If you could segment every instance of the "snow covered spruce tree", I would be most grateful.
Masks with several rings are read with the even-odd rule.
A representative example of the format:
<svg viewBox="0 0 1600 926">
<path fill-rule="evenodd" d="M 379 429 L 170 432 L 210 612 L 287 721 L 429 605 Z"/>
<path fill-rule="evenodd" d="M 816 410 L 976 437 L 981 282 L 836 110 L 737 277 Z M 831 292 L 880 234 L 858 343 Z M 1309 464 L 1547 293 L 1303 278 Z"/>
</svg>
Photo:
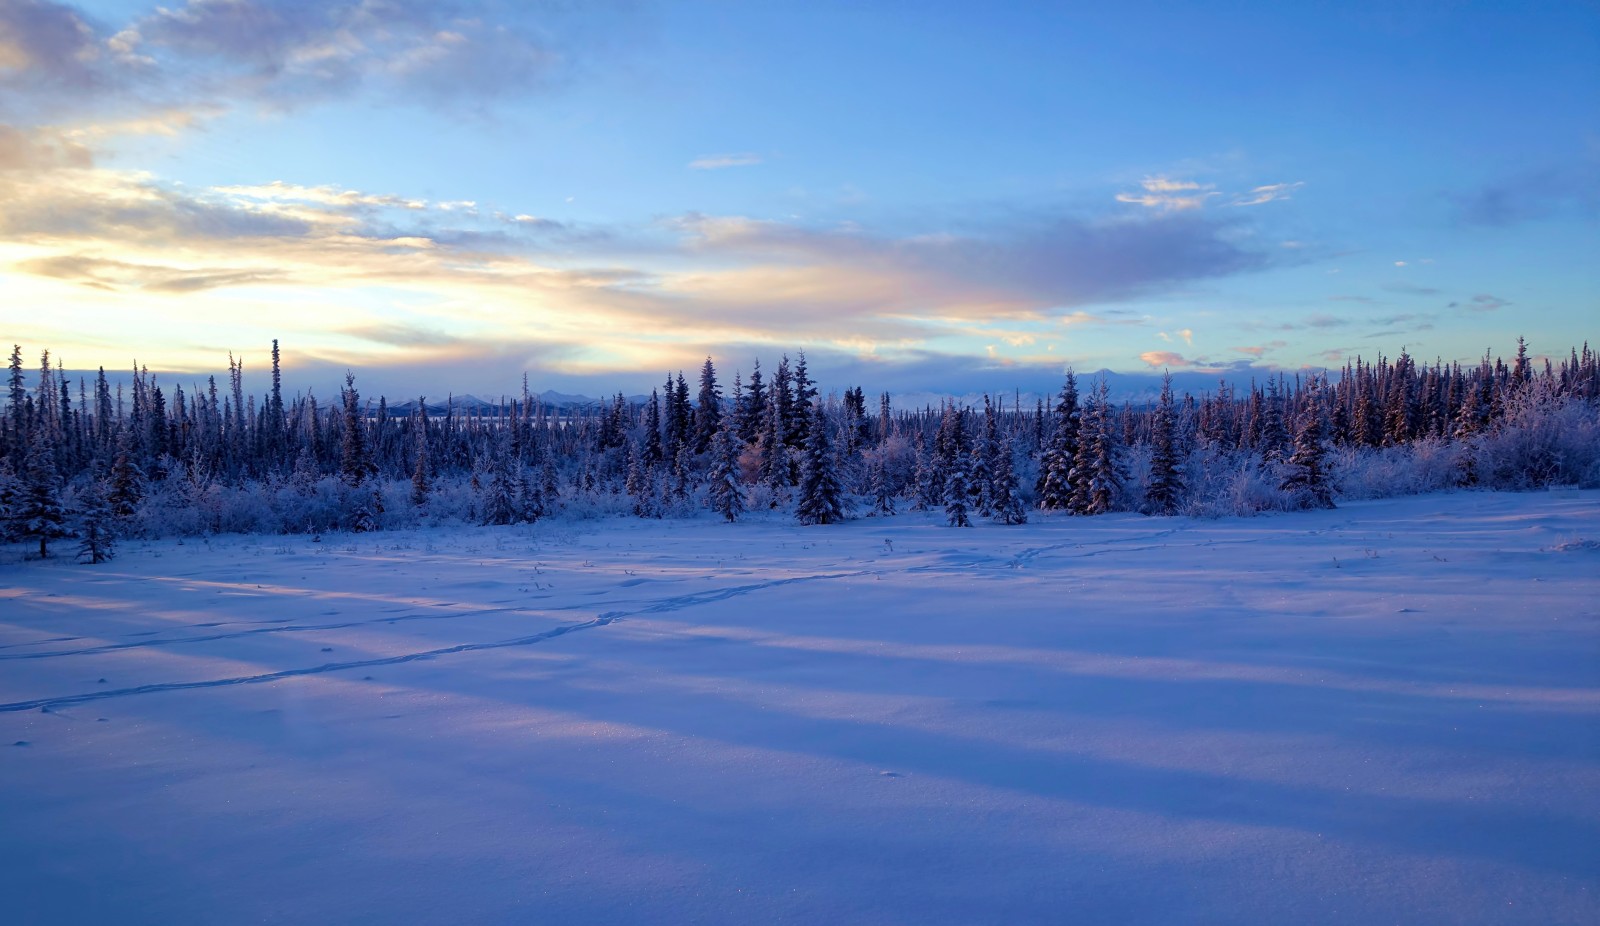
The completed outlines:
<svg viewBox="0 0 1600 926">
<path fill-rule="evenodd" d="M 800 497 L 795 513 L 800 524 L 811 525 L 835 523 L 843 520 L 845 515 L 841 495 L 841 490 L 827 436 L 827 421 L 823 406 L 818 403 L 809 427 L 801 480 Z"/>
<path fill-rule="evenodd" d="M 1279 488 L 1289 494 L 1293 508 L 1335 508 L 1324 462 L 1325 451 L 1318 398 L 1318 378 L 1314 377 L 1299 416 L 1294 439 L 1292 455 L 1284 467 L 1284 476 Z"/>
<path fill-rule="evenodd" d="M 1008 525 L 1019 525 L 1027 522 L 1026 509 L 1022 501 L 1014 466 L 1014 448 L 1011 440 L 999 442 L 994 473 L 992 506 L 994 519 Z"/>
<path fill-rule="evenodd" d="M 114 515 L 99 485 L 92 481 L 88 487 L 78 498 L 78 534 L 80 541 L 78 549 L 78 561 L 82 563 L 100 564 L 114 559 L 115 547 Z"/>
<path fill-rule="evenodd" d="M 19 508 L 16 518 L 19 528 L 18 533 L 25 539 L 37 541 L 39 558 L 49 557 L 48 545 L 50 541 L 71 536 L 66 524 L 66 512 L 60 497 L 60 479 L 55 465 L 53 448 L 47 443 L 44 427 L 35 426 L 30 438 Z"/>
<path fill-rule="evenodd" d="M 1040 469 L 1036 488 L 1037 504 L 1043 510 L 1070 510 L 1073 487 L 1071 474 L 1078 451 L 1080 415 L 1078 405 L 1078 394 L 1075 375 L 1069 370 L 1054 410 L 1053 427 L 1047 444 L 1041 454 Z"/>
<path fill-rule="evenodd" d="M 1106 382 L 1102 377 L 1097 383 L 1086 408 L 1071 477 L 1072 487 L 1069 508 L 1077 514 L 1094 515 L 1108 513 L 1113 510 L 1125 478 L 1118 456 L 1114 423 Z"/>
<path fill-rule="evenodd" d="M 1171 375 L 1167 372 L 1163 377 L 1161 393 L 1151 423 L 1151 436 L 1150 478 L 1145 497 L 1147 511 L 1157 515 L 1171 515 L 1176 512 L 1183 489 L 1183 484 L 1175 438 L 1174 404 Z"/>
<path fill-rule="evenodd" d="M 968 515 L 969 505 L 969 475 L 967 469 L 969 461 L 962 415 L 952 404 L 947 405 L 941 427 L 940 455 L 945 461 L 944 486 L 944 506 L 948 524 L 953 527 L 970 527 L 971 523 Z"/>
<path fill-rule="evenodd" d="M 733 429 L 736 425 L 730 418 L 715 432 L 710 447 L 712 460 L 707 497 L 711 509 L 722 515 L 729 523 L 737 521 L 744 511 L 743 489 L 739 479 L 739 448 Z"/>
</svg>

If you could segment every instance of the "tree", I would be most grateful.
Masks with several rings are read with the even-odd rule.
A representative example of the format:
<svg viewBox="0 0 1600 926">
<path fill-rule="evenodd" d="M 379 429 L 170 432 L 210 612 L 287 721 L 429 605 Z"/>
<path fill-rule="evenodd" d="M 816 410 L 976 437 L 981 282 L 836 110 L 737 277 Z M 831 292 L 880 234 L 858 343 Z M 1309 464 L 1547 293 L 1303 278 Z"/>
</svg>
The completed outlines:
<svg viewBox="0 0 1600 926">
<path fill-rule="evenodd" d="M 1020 491 L 1014 468 L 1014 449 L 1011 441 L 1007 440 L 1000 443 L 996 456 L 992 504 L 995 519 L 1006 525 L 1019 525 L 1027 522 L 1027 514 L 1020 496 Z"/>
<path fill-rule="evenodd" d="M 1036 488 L 1038 506 L 1045 510 L 1066 510 L 1070 508 L 1073 486 L 1071 475 L 1078 449 L 1080 419 L 1075 374 L 1069 369 L 1054 411 L 1054 424 L 1048 443 L 1041 456 L 1040 471 Z"/>
<path fill-rule="evenodd" d="M 114 558 L 115 548 L 114 516 L 98 484 L 93 482 L 79 498 L 79 536 L 78 561 L 93 564 L 101 564 Z"/>
<path fill-rule="evenodd" d="M 739 479 L 739 443 L 733 431 L 734 423 L 729 421 L 719 428 L 713 437 L 710 448 L 712 463 L 709 476 L 708 499 L 711 508 L 731 523 L 737 521 L 744 511 L 743 491 Z"/>
<path fill-rule="evenodd" d="M 1170 515 L 1176 512 L 1183 486 L 1174 434 L 1174 413 L 1171 378 L 1170 373 L 1166 373 L 1163 379 L 1161 395 L 1152 420 L 1150 478 L 1145 499 L 1147 507 L 1153 514 Z"/>
<path fill-rule="evenodd" d="M 509 460 L 502 449 L 497 449 L 488 461 L 489 471 L 487 480 L 482 483 L 484 496 L 482 518 L 484 525 L 506 525 L 518 520 L 516 500 L 517 487 L 513 480 Z"/>
<path fill-rule="evenodd" d="M 945 508 L 948 524 L 953 527 L 967 527 L 971 525 L 968 515 L 968 482 L 964 458 L 958 456 L 953 467 L 947 472 L 945 480 Z"/>
<path fill-rule="evenodd" d="M 1325 449 L 1322 442 L 1322 431 L 1318 403 L 1313 400 L 1306 402 L 1297 424 L 1293 453 L 1286 466 L 1280 490 L 1289 493 L 1293 506 L 1303 509 L 1335 507 L 1324 464 Z M 1312 400 L 1315 396 L 1315 379 Z"/>
<path fill-rule="evenodd" d="M 145 488 L 145 475 L 136 460 L 131 428 L 124 427 L 118 431 L 115 457 L 111 472 L 111 487 L 109 502 L 113 516 L 125 523 L 131 522 L 136 514 L 138 505 L 144 496 Z"/>
<path fill-rule="evenodd" d="M 429 459 L 430 455 L 427 412 L 424 397 L 418 396 L 418 413 L 415 424 L 414 461 L 412 480 L 411 503 L 420 509 L 426 506 L 431 489 L 429 474 Z"/>
<path fill-rule="evenodd" d="M 22 538 L 38 540 L 40 558 L 47 558 L 49 541 L 70 536 L 66 524 L 66 513 L 60 499 L 59 477 L 54 460 L 54 452 L 46 440 L 44 427 L 35 427 L 30 437 L 22 491 L 17 519 Z"/>
<path fill-rule="evenodd" d="M 717 381 L 712 360 L 708 355 L 701 371 L 698 396 L 694 415 L 695 437 L 695 453 L 703 453 L 707 451 L 721 424 L 722 414 L 720 406 L 721 394 Z"/>
<path fill-rule="evenodd" d="M 812 525 L 835 523 L 844 519 L 841 490 L 829 445 L 826 416 L 823 407 L 818 403 L 810 426 L 801 480 L 801 494 L 796 513 L 801 524 Z"/>
<path fill-rule="evenodd" d="M 342 391 L 343 405 L 343 431 L 341 449 L 341 476 L 347 485 L 358 489 L 367 479 L 376 475 L 377 471 L 368 450 L 365 429 L 365 422 L 360 410 L 359 395 L 355 387 L 353 373 L 347 372 L 345 387 Z"/>
<path fill-rule="evenodd" d="M 884 452 L 880 451 L 872 455 L 868 468 L 869 491 L 872 496 L 874 513 L 882 515 L 893 515 L 896 511 L 895 494 L 892 487 Z"/>
</svg>

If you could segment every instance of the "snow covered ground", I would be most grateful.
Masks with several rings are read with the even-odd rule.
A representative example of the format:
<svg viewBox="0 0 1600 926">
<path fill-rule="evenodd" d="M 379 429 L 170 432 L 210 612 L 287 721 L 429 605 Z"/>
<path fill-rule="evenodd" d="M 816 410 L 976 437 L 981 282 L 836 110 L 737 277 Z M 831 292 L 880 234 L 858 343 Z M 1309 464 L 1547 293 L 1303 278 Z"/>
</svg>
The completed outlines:
<svg viewBox="0 0 1600 926">
<path fill-rule="evenodd" d="M 1048 517 L 1023 526 L 949 530 L 923 514 L 810 529 L 775 523 L 621 521 L 343 537 L 229 538 L 132 544 L 104 567 L 8 560 L 0 568 L 0 921 L 8 923 L 1443 923 L 1596 924 L 1600 915 L 1600 491 L 1523 494 L 1468 493 L 1350 504 L 1336 511 L 1219 521 Z"/>
</svg>

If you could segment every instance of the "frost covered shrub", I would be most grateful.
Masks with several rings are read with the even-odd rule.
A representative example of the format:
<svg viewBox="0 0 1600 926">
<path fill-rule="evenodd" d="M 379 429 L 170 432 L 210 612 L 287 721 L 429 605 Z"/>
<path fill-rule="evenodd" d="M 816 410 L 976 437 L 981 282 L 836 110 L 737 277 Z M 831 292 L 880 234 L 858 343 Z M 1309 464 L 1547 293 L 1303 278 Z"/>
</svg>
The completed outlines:
<svg viewBox="0 0 1600 926">
<path fill-rule="evenodd" d="M 1406 445 L 1377 448 L 1360 448 L 1348 446 L 1337 448 L 1329 457 L 1330 475 L 1338 497 L 1350 499 L 1371 499 L 1424 493 L 1452 488 L 1461 483 L 1463 450 L 1460 444 L 1429 437 Z"/>
<path fill-rule="evenodd" d="M 1474 436 L 1470 443 L 1471 464 L 1479 480 L 1489 487 L 1505 489 L 1525 489 L 1550 485 L 1600 486 L 1600 406 L 1579 398 L 1557 394 L 1550 382 L 1539 380 L 1507 395 L 1502 416 L 1488 432 Z"/>
<path fill-rule="evenodd" d="M 564 520 L 592 520 L 611 517 L 627 516 L 632 514 L 632 499 L 624 493 L 601 490 L 585 490 L 564 499 L 560 516 Z"/>
<path fill-rule="evenodd" d="M 1252 453 L 1222 450 L 1212 445 L 1205 445 L 1188 454 L 1183 467 L 1186 486 L 1178 512 L 1188 516 L 1209 518 L 1252 515 L 1266 510 L 1288 510 L 1291 506 L 1289 497 L 1278 488 L 1281 478 L 1274 467 L 1263 466 L 1261 459 Z"/>
</svg>

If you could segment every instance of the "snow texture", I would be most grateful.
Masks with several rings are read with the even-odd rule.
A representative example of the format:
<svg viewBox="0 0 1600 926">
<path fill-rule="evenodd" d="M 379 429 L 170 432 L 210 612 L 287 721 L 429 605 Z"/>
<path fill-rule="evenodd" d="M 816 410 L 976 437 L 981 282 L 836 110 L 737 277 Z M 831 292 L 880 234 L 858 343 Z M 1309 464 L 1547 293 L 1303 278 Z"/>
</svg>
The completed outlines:
<svg viewBox="0 0 1600 926">
<path fill-rule="evenodd" d="M 949 531 L 938 512 L 807 528 L 771 520 L 614 521 L 368 535 L 127 543 L 116 561 L 92 567 L 11 557 L 0 572 L 0 920 L 7 923 L 1351 923 L 1596 924 L 1600 908 L 1600 491 L 1432 495 L 1236 521 L 1045 515 L 1025 526 Z"/>
</svg>

